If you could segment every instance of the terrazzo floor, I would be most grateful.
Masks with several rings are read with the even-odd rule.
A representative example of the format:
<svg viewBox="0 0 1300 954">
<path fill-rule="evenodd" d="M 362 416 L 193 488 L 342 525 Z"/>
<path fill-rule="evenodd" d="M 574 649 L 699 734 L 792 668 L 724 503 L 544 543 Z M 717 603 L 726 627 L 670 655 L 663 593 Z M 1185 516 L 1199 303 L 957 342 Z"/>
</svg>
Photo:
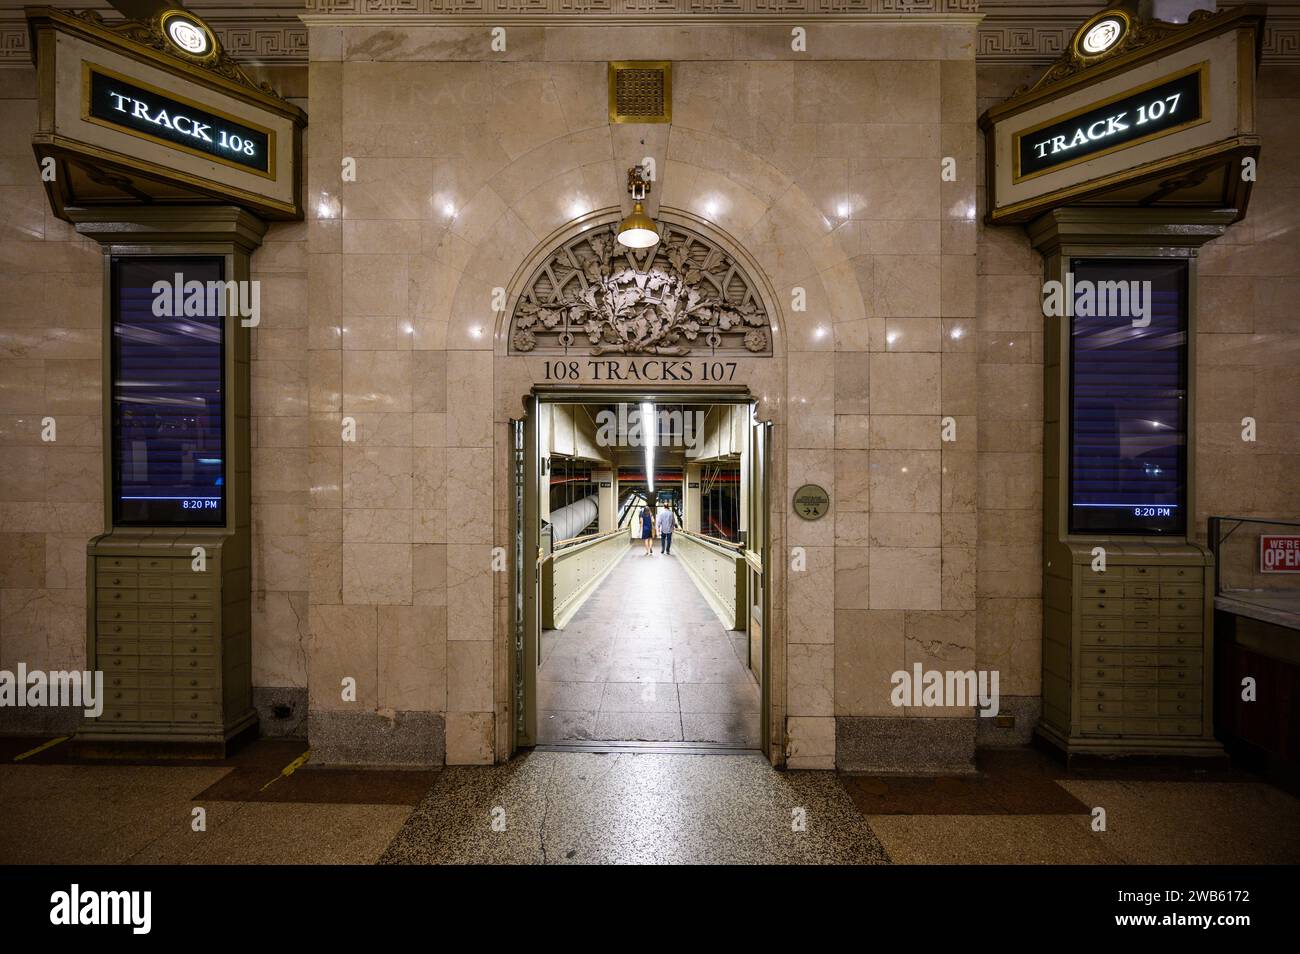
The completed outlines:
<svg viewBox="0 0 1300 954">
<path fill-rule="evenodd" d="M 538 675 L 538 742 L 545 743 L 602 741 L 707 742 L 754 749 L 760 744 L 760 693 L 756 680 L 738 652 L 735 634 L 725 628 L 681 565 L 680 556 L 660 554 L 658 541 L 649 557 L 636 540 L 564 629 L 543 632 Z"/>
<path fill-rule="evenodd" d="M 953 778 L 882 778 L 802 771 L 776 772 L 759 755 L 609 754 L 534 750 L 501 765 L 416 772 L 313 768 L 301 742 L 260 740 L 225 760 L 188 765 L 84 763 L 58 743 L 31 754 L 44 740 L 0 738 L 0 864 L 488 863 L 1185 864 L 1300 864 L 1300 799 L 1239 770 L 1112 769 L 1074 773 L 1035 750 L 981 751 L 976 775 Z M 1093 831 L 1092 811 L 1106 809 L 1106 831 Z M 193 828 L 195 808 L 203 808 L 205 827 Z"/>
</svg>

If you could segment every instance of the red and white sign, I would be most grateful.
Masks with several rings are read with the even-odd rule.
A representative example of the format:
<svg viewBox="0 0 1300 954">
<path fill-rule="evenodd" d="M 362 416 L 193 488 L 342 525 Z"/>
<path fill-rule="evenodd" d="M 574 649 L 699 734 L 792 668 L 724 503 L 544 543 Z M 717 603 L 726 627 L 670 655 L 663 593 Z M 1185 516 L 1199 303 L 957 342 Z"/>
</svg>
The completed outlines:
<svg viewBox="0 0 1300 954">
<path fill-rule="evenodd" d="M 1260 535 L 1260 573 L 1300 573 L 1300 535 Z"/>
</svg>

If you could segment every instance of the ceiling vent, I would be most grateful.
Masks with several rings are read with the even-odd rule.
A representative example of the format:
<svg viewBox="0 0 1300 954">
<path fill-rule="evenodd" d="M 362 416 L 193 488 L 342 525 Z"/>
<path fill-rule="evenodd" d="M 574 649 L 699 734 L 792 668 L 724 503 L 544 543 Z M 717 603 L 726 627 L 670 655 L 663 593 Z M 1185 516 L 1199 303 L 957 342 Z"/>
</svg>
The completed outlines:
<svg viewBox="0 0 1300 954">
<path fill-rule="evenodd" d="M 608 63 L 609 117 L 611 123 L 665 123 L 671 121 L 671 64 L 667 62 L 630 61 Z"/>
</svg>

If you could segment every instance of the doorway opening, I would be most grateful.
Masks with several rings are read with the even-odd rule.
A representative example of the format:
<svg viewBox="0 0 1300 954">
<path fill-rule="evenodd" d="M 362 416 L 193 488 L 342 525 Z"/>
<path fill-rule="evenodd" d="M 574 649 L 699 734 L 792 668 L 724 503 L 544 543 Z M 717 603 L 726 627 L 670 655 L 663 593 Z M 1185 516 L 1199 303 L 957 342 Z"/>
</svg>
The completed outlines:
<svg viewBox="0 0 1300 954">
<path fill-rule="evenodd" d="M 768 664 L 762 629 L 768 603 L 765 576 L 769 426 L 756 421 L 753 402 L 743 394 L 569 393 L 535 394 L 524 420 L 512 422 L 515 453 L 515 631 L 516 745 L 589 748 L 766 749 Z"/>
</svg>

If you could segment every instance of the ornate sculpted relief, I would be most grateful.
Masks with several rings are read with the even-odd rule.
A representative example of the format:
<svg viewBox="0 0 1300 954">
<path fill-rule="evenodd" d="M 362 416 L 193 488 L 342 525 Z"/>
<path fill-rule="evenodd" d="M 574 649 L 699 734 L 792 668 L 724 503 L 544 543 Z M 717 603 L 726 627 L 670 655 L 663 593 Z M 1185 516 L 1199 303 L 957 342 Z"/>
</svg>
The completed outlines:
<svg viewBox="0 0 1300 954">
<path fill-rule="evenodd" d="M 753 283 L 733 258 L 709 239 L 680 226 L 660 221 L 661 242 L 649 249 L 631 250 L 616 243 L 616 225 L 601 226 L 567 241 L 536 270 L 514 308 L 510 328 L 509 353 L 571 353 L 643 355 L 729 354 L 768 355 L 772 353 L 771 326 L 764 304 Z"/>
</svg>

